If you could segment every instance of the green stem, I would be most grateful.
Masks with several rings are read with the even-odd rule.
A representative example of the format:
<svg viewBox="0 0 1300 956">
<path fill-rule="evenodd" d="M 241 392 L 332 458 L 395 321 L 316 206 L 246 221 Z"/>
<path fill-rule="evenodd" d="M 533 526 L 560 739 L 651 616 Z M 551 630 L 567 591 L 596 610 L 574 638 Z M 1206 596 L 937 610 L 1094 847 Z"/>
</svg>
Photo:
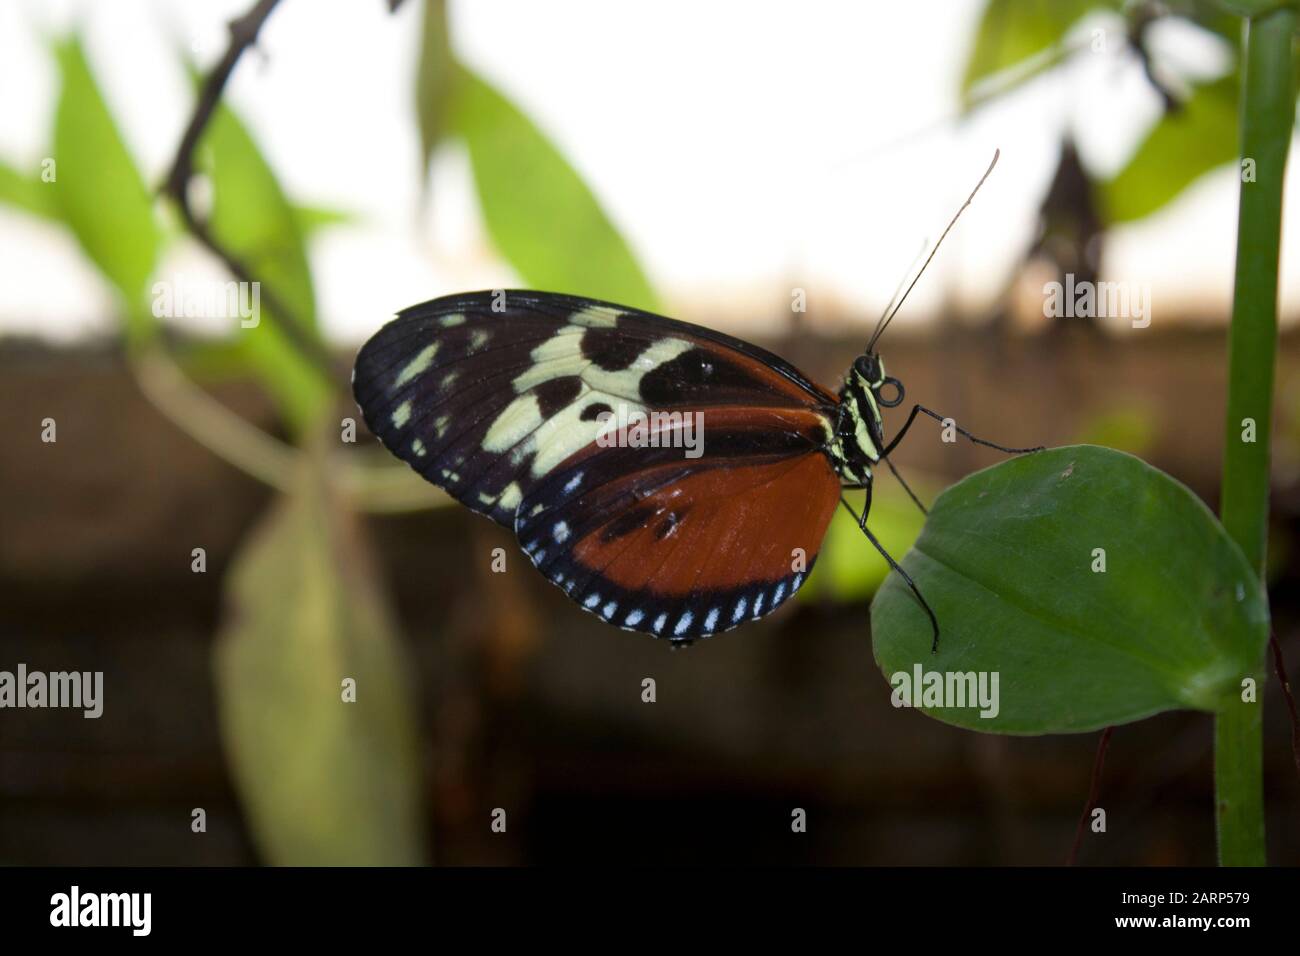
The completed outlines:
<svg viewBox="0 0 1300 956">
<path fill-rule="evenodd" d="M 1221 510 L 1223 524 L 1263 580 L 1269 501 L 1269 452 L 1277 329 L 1277 304 L 1283 177 L 1295 116 L 1291 47 L 1298 20 L 1294 9 L 1279 8 L 1247 21 L 1241 105 L 1242 172 L 1233 310 L 1229 341 L 1229 384 Z M 1251 704 L 1235 700 L 1217 714 L 1215 735 L 1216 793 L 1219 859 L 1222 866 L 1265 864 L 1262 780 L 1262 663 L 1254 677 L 1260 691 Z"/>
</svg>

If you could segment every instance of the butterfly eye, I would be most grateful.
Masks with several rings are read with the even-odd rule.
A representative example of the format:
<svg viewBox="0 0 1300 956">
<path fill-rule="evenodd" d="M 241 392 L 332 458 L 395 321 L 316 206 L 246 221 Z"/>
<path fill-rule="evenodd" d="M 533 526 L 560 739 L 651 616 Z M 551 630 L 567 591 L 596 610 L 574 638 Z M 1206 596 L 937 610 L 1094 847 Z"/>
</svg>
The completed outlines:
<svg viewBox="0 0 1300 956">
<path fill-rule="evenodd" d="M 890 408 L 895 407 L 903 401 L 904 395 L 904 388 L 900 381 L 892 377 L 886 377 L 879 387 L 875 390 L 878 403 L 884 407 Z M 892 397 L 887 398 L 883 389 L 891 386 L 895 390 Z"/>
</svg>

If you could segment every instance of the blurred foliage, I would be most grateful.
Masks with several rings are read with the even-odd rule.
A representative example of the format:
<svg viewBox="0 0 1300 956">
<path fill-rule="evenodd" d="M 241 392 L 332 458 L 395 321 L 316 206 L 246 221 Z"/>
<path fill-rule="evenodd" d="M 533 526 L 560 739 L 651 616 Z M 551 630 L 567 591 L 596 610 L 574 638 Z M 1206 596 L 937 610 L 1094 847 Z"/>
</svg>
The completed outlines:
<svg viewBox="0 0 1300 956">
<path fill-rule="evenodd" d="M 239 343 L 248 363 L 294 427 L 301 432 L 318 422 L 329 406 L 334 389 L 312 362 L 297 350 L 279 324 L 293 322 L 317 340 L 314 290 L 298 213 L 285 196 L 276 177 L 239 118 L 225 104 L 218 107 L 198 147 L 196 169 L 209 177 L 214 197 L 208 225 L 214 237 L 275 295 L 275 299 L 288 313 L 239 332 Z M 261 309 L 268 313 L 271 307 L 263 299 Z"/>
<path fill-rule="evenodd" d="M 423 856 L 417 738 L 402 648 L 384 592 L 370 564 L 361 523 L 352 508 L 362 490 L 375 493 L 375 508 L 428 507 L 446 496 L 410 493 L 411 475 L 404 467 L 356 468 L 314 441 L 290 454 L 293 474 L 281 499 L 245 542 L 226 581 L 227 612 L 216 651 L 215 669 L 223 732 L 239 791 L 262 854 L 272 863 L 417 864 Z M 503 255 L 530 284 L 654 307 L 658 300 L 625 243 L 579 175 L 521 110 L 452 57 L 443 2 L 427 3 L 415 101 L 425 163 L 444 139 L 457 138 L 468 150 L 488 231 Z M 303 350 L 303 340 L 321 345 L 307 241 L 318 230 L 350 224 L 351 215 L 292 200 L 236 112 L 219 104 L 195 151 L 195 172 L 210 185 L 211 208 L 197 210 L 214 242 L 264 288 L 258 325 L 242 329 L 234 317 L 228 337 L 186 345 L 186 370 L 206 379 L 254 375 L 269 393 L 299 442 L 320 433 L 343 383 L 330 380 Z M 172 220 L 160 216 L 75 36 L 54 45 L 61 86 L 54 122 L 52 180 L 0 161 L 0 203 L 67 227 L 120 298 L 126 338 L 135 347 L 155 336 L 151 283 L 165 248 L 184 237 Z M 215 449 L 199 419 L 199 394 L 171 394 L 168 416 Z M 223 435 L 252 455 L 272 439 L 255 432 L 247 442 L 223 426 Z M 153 377 L 145 393 L 167 403 L 168 377 Z M 356 704 L 342 701 L 340 681 L 356 680 Z M 248 471 L 265 480 L 282 466 L 269 461 Z"/>
<path fill-rule="evenodd" d="M 1110 223 L 1118 223 L 1142 218 L 1163 207 L 1203 174 L 1235 160 L 1238 156 L 1237 107 L 1239 96 L 1238 75 L 1234 72 L 1218 80 L 1197 86 L 1176 113 L 1165 115 L 1154 127 L 1122 170 L 1104 184 L 1101 191 L 1103 212 Z"/>
<path fill-rule="evenodd" d="M 1141 455 L 1150 449 L 1156 438 L 1156 424 L 1153 411 L 1141 404 L 1139 399 L 1131 399 L 1126 404 L 1118 405 L 1093 417 L 1083 425 L 1077 437 L 1077 444 L 1097 445 L 1116 449 L 1135 455 Z"/>
<path fill-rule="evenodd" d="M 269 863 L 286 865 L 401 865 L 421 862 L 424 841 L 421 824 L 418 741 L 409 684 L 409 667 L 360 522 L 330 486 L 323 452 L 304 453 L 292 493 L 282 498 L 250 534 L 226 581 L 227 613 L 216 647 L 216 679 L 223 730 L 235 775 L 258 846 Z M 342 680 L 355 680 L 355 702 L 344 702 Z"/>
<path fill-rule="evenodd" d="M 1089 13 L 1104 10 L 1117 13 L 1123 4 L 1117 0 L 989 0 L 984 9 L 964 71 L 961 86 L 963 106 L 973 105 L 975 91 L 980 84 L 1001 72 L 1024 65 L 1027 61 L 1050 54 L 1054 48 L 1063 43 L 1070 30 Z"/>
<path fill-rule="evenodd" d="M 152 198 L 117 128 L 89 68 L 80 42 L 74 38 L 57 43 L 54 50 L 59 69 L 60 89 L 54 119 L 53 152 L 57 173 L 55 182 L 50 184 L 62 217 L 88 256 L 120 293 L 128 343 L 138 343 L 151 336 L 155 324 L 146 302 L 150 280 L 161 251 L 162 233 L 155 217 Z"/>
<path fill-rule="evenodd" d="M 492 239 L 530 287 L 585 295 L 657 312 L 658 301 L 627 246 L 585 183 L 538 128 L 498 91 L 464 67 L 457 75 L 451 111 L 451 126 L 468 147 L 484 218 Z"/>
<path fill-rule="evenodd" d="M 37 175 L 29 175 L 0 160 L 0 203 L 13 207 L 24 212 L 46 219 L 61 221 L 62 215 L 55 191 Z"/>
<path fill-rule="evenodd" d="M 658 299 L 627 244 L 584 181 L 545 134 L 502 93 L 453 56 L 448 37 L 444 0 L 425 0 L 415 99 L 423 159 L 426 166 L 437 145 L 453 137 L 467 147 L 484 222 L 496 247 L 531 288 L 604 299 L 652 311 L 660 309 Z"/>
<path fill-rule="evenodd" d="M 1106 222 L 1113 224 L 1140 219 L 1163 207 L 1204 174 L 1236 159 L 1238 140 L 1239 67 L 1235 59 L 1241 36 L 1241 22 L 1212 0 L 1175 0 L 1167 4 L 1121 3 L 1116 0 L 988 0 L 964 71 L 961 93 L 966 110 L 988 101 L 977 94 L 994 79 L 1011 77 L 999 90 L 1000 94 L 1063 63 L 1069 55 L 1090 50 L 1088 42 L 1070 43 L 1070 33 L 1079 22 L 1090 15 L 1125 15 L 1125 29 L 1118 44 L 1108 30 L 1104 50 L 1136 58 L 1150 78 L 1168 72 L 1172 65 L 1159 63 L 1147 42 L 1150 27 L 1163 19 L 1177 19 L 1225 42 L 1235 61 L 1228 74 L 1208 82 L 1181 77 L 1188 91 L 1176 94 L 1157 86 L 1167 105 L 1120 172 L 1099 185 Z"/>
<path fill-rule="evenodd" d="M 1001 713 L 982 719 L 975 708 L 926 707 L 932 717 L 977 731 L 1024 734 L 1079 732 L 1140 719 L 1165 710 L 1184 708 L 1217 711 L 1238 697 L 1242 677 L 1254 673 L 1269 635 L 1269 610 L 1262 586 L 1242 552 L 1204 504 L 1186 487 L 1131 455 L 1092 446 L 1070 446 L 1018 457 L 967 477 L 940 495 L 915 546 L 902 562 L 936 613 L 942 631 L 937 654 L 930 654 L 932 626 L 909 589 L 895 574 L 886 581 L 872 605 L 875 656 L 886 677 L 920 667 L 926 671 L 999 673 Z M 1098 564 L 1097 548 L 1104 549 L 1104 572 Z"/>
</svg>

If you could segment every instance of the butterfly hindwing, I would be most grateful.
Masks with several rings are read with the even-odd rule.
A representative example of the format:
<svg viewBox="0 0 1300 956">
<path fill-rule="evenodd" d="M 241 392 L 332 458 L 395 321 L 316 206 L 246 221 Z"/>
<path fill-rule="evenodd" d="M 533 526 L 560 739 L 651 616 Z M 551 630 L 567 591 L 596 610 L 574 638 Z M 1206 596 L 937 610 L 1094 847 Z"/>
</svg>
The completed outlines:
<svg viewBox="0 0 1300 956">
<path fill-rule="evenodd" d="M 618 626 L 684 642 L 724 631 L 774 610 L 798 590 L 815 560 L 839 496 L 839 481 L 824 456 L 807 451 L 821 427 L 816 414 L 796 410 L 703 410 L 705 445 L 701 458 L 685 459 L 679 448 L 610 447 L 580 453 L 536 485 L 518 509 L 515 528 L 521 545 L 539 570 L 585 608 Z"/>
</svg>

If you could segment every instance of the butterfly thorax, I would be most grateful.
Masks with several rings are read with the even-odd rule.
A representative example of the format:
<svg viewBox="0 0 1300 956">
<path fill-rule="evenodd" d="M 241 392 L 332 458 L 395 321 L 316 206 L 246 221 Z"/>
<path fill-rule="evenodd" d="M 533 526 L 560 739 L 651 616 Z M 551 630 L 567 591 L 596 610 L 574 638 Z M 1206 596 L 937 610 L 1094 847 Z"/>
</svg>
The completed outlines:
<svg viewBox="0 0 1300 956">
<path fill-rule="evenodd" d="M 879 460 L 883 431 L 883 424 L 876 393 L 885 381 L 883 362 L 873 355 L 859 356 L 849 371 L 839 393 L 840 402 L 833 437 L 828 449 L 834 467 L 844 480 L 851 483 L 863 483 L 871 480 L 873 466 Z"/>
</svg>

